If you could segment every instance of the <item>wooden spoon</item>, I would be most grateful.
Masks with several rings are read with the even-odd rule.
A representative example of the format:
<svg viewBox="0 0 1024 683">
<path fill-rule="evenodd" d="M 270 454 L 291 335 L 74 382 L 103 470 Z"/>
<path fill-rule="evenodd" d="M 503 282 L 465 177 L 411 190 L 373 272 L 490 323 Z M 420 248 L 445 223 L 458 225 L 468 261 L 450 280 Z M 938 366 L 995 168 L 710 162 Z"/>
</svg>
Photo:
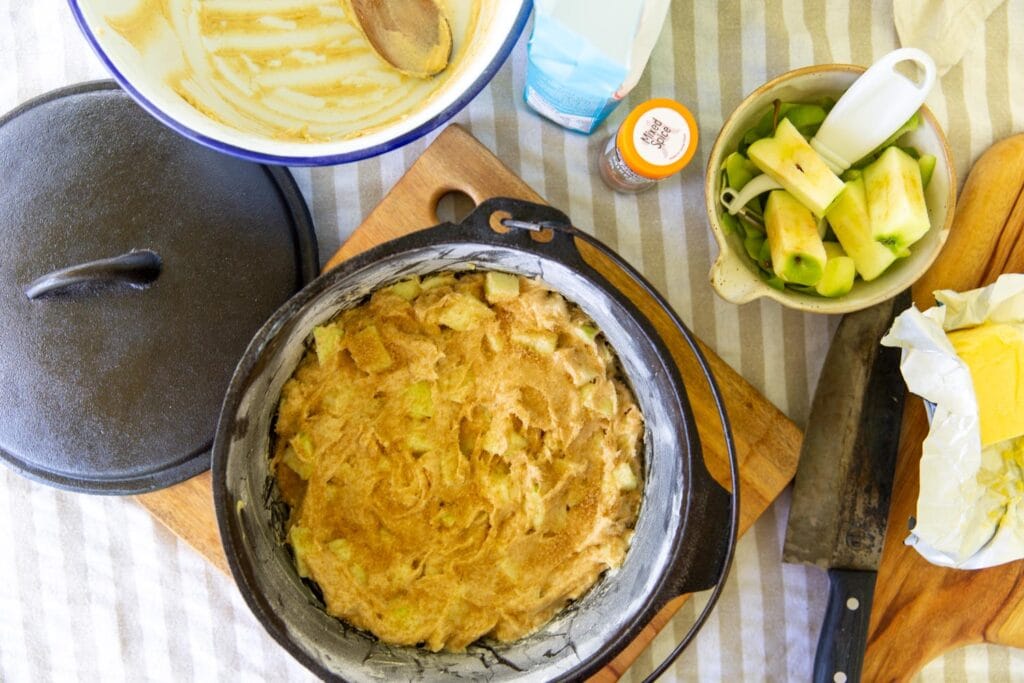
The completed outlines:
<svg viewBox="0 0 1024 683">
<path fill-rule="evenodd" d="M 427 78 L 444 70 L 448 65 L 452 48 L 452 35 L 449 23 L 434 0 L 349 0 L 354 19 L 372 47 L 383 59 L 400 71 L 414 77 Z"/>
</svg>

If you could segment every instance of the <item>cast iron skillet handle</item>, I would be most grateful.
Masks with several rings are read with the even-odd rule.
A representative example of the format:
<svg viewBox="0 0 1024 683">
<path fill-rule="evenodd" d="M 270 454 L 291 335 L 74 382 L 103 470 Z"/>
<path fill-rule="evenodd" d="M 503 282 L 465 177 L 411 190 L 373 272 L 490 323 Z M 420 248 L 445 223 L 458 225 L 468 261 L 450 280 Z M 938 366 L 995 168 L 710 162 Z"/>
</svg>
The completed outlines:
<svg viewBox="0 0 1024 683">
<path fill-rule="evenodd" d="M 687 517 L 687 528 L 692 534 L 692 542 L 688 541 L 674 565 L 684 569 L 668 586 L 662 597 L 665 602 L 684 594 L 706 590 L 714 586 L 721 577 L 730 551 L 729 521 L 732 509 L 732 497 L 709 473 L 702 459 L 694 459 L 690 473 L 691 481 L 690 494 L 691 502 Z"/>
<path fill-rule="evenodd" d="M 830 586 L 827 606 L 815 657 L 812 679 L 813 683 L 833 683 L 839 673 L 845 674 L 844 680 L 852 682 L 860 680 L 864 654 L 866 647 L 870 615 L 877 572 L 852 570 L 833 569 L 828 572 Z"/>
<path fill-rule="evenodd" d="M 80 285 L 99 284 L 105 285 L 123 283 L 135 288 L 143 288 L 155 281 L 160 275 L 162 264 L 160 256 L 152 250 L 144 249 L 131 251 L 115 257 L 96 260 L 56 270 L 40 277 L 27 286 L 24 291 L 27 297 L 33 300 L 47 295 L 58 294 L 72 287 Z"/>
<path fill-rule="evenodd" d="M 513 245 L 524 251 L 553 258 L 572 268 L 590 273 L 596 273 L 581 256 L 574 239 L 574 232 L 565 231 L 565 226 L 572 226 L 567 215 L 550 206 L 509 198 L 492 198 L 481 203 L 457 225 L 451 226 L 456 230 L 468 232 L 473 239 L 498 246 L 503 245 Z"/>
</svg>

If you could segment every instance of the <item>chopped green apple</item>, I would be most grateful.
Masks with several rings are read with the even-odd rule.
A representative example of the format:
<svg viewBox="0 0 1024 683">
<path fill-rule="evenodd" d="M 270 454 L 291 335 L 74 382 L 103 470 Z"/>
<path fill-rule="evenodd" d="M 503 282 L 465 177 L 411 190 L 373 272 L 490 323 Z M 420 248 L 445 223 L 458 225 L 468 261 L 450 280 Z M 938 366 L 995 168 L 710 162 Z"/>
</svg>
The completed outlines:
<svg viewBox="0 0 1024 683">
<path fill-rule="evenodd" d="M 406 301 L 411 301 L 419 295 L 421 290 L 420 280 L 418 276 L 397 282 L 388 289 L 393 293 Z"/>
<path fill-rule="evenodd" d="M 308 528 L 296 525 L 289 528 L 288 537 L 296 562 L 296 568 L 300 577 L 307 578 L 310 576 L 308 566 L 306 560 L 309 556 L 315 553 L 317 549 L 315 540 L 312 531 Z"/>
<path fill-rule="evenodd" d="M 765 242 L 764 236 L 754 234 L 745 238 L 744 243 L 744 247 L 749 257 L 755 261 L 759 261 L 761 250 Z"/>
<path fill-rule="evenodd" d="M 631 491 L 636 489 L 638 484 L 638 480 L 629 463 L 623 461 L 613 469 L 613 474 L 619 489 L 623 491 Z"/>
<path fill-rule="evenodd" d="M 832 229 L 847 255 L 853 259 L 857 271 L 866 282 L 876 278 L 888 268 L 897 258 L 895 253 L 873 238 L 863 178 L 859 178 L 847 182 L 844 190 L 829 211 L 827 217 Z"/>
<path fill-rule="evenodd" d="M 771 245 L 767 238 L 763 240 L 757 259 L 758 265 L 767 273 L 772 273 L 772 268 Z"/>
<path fill-rule="evenodd" d="M 350 560 L 352 556 L 352 547 L 350 542 L 343 538 L 339 538 L 329 542 L 327 545 L 328 549 L 342 562 L 346 562 Z"/>
<path fill-rule="evenodd" d="M 920 167 L 915 160 L 897 147 L 888 147 L 874 163 L 864 169 L 864 184 L 873 238 L 899 254 L 926 234 L 930 227 L 930 223 L 925 202 Z"/>
<path fill-rule="evenodd" d="M 502 427 L 499 423 L 495 422 L 490 424 L 486 431 L 482 434 L 481 442 L 481 448 L 486 451 L 498 455 L 505 453 L 508 449 L 509 445 L 509 432 Z"/>
<path fill-rule="evenodd" d="M 883 150 L 896 143 L 903 135 L 917 129 L 920 125 L 922 121 L 920 110 L 914 112 L 908 120 L 888 138 L 879 145 L 873 153 L 878 154 Z"/>
<path fill-rule="evenodd" d="M 296 455 L 302 462 L 311 463 L 314 459 L 314 446 L 311 438 L 306 432 L 299 432 L 289 440 L 289 445 Z"/>
<path fill-rule="evenodd" d="M 454 294 L 437 320 L 443 325 L 457 331 L 465 331 L 473 329 L 495 316 L 494 311 L 483 302 L 471 295 L 458 293 Z"/>
<path fill-rule="evenodd" d="M 740 190 L 754 177 L 761 174 L 761 170 L 748 159 L 738 152 L 734 152 L 727 157 L 724 164 L 728 187 L 736 191 Z"/>
<path fill-rule="evenodd" d="M 588 344 L 593 344 L 599 332 L 599 328 L 592 324 L 586 323 L 574 327 L 573 331 L 578 338 Z"/>
<path fill-rule="evenodd" d="M 822 106 L 814 104 L 795 104 L 785 113 L 784 118 L 790 122 L 800 132 L 809 137 L 814 134 L 827 116 L 827 111 Z"/>
<path fill-rule="evenodd" d="M 513 274 L 491 271 L 486 273 L 485 278 L 485 296 L 488 302 L 492 304 L 507 302 L 515 299 L 519 296 L 520 288 L 518 276 Z"/>
<path fill-rule="evenodd" d="M 831 242 L 825 242 L 823 245 L 828 258 L 821 278 L 815 286 L 815 290 L 822 296 L 833 298 L 843 296 L 852 289 L 856 275 L 854 260 L 845 253 L 839 243 Z"/>
<path fill-rule="evenodd" d="M 527 330 L 523 331 L 513 331 L 511 335 L 512 341 L 516 343 L 527 347 L 542 355 L 550 355 L 556 350 L 558 337 L 557 333 L 544 330 L 538 330 L 532 331 Z"/>
<path fill-rule="evenodd" d="M 432 398 L 432 386 L 429 381 L 423 380 L 407 386 L 404 392 L 408 414 L 415 418 L 428 418 L 433 417 L 434 411 L 434 404 Z"/>
<path fill-rule="evenodd" d="M 774 190 L 769 194 L 765 211 L 765 221 L 771 254 L 772 267 L 775 274 L 787 283 L 810 286 L 815 285 L 821 277 L 827 258 L 818 230 L 817 222 L 809 210 L 791 194 L 784 190 Z"/>
<path fill-rule="evenodd" d="M 508 437 L 508 444 L 507 453 L 517 453 L 526 450 L 529 441 L 522 435 L 514 430 L 509 432 Z"/>
<path fill-rule="evenodd" d="M 580 387 L 580 394 L 583 404 L 587 407 L 609 418 L 613 417 L 617 409 L 617 394 L 613 385 L 609 382 L 597 382 Z"/>
<path fill-rule="evenodd" d="M 500 331 L 492 330 L 490 329 L 485 332 L 485 338 L 489 349 L 495 353 L 499 353 L 503 351 L 505 346 L 504 338 Z"/>
<path fill-rule="evenodd" d="M 367 581 L 367 576 L 363 567 L 358 564 L 353 564 L 348 567 L 353 578 L 359 583 L 365 585 Z"/>
<path fill-rule="evenodd" d="M 720 214 L 719 218 L 727 234 L 737 233 L 738 234 L 742 234 L 743 230 L 738 219 L 726 211 Z"/>
<path fill-rule="evenodd" d="M 784 119 L 779 124 L 773 137 L 760 139 L 748 148 L 749 157 L 762 171 L 779 183 L 801 203 L 817 216 L 823 216 L 831 204 L 843 189 L 843 183 L 829 168 L 798 131 L 788 120 Z"/>
<path fill-rule="evenodd" d="M 337 323 L 324 325 L 315 327 L 313 332 L 318 364 L 322 366 L 329 362 L 341 350 L 343 333 L 341 326 Z"/>
<path fill-rule="evenodd" d="M 918 162 L 920 170 L 923 189 L 927 189 L 936 167 L 937 159 L 934 155 L 926 154 L 919 157 Z"/>
<path fill-rule="evenodd" d="M 284 450 L 282 459 L 283 463 L 294 472 L 304 481 L 309 479 L 313 472 L 314 466 L 312 462 L 304 461 L 299 458 L 293 448 L 289 447 Z"/>
<path fill-rule="evenodd" d="M 435 445 L 433 440 L 425 429 L 417 427 L 408 433 L 406 439 L 407 444 L 413 454 L 418 454 L 425 453 L 434 449 Z"/>
</svg>

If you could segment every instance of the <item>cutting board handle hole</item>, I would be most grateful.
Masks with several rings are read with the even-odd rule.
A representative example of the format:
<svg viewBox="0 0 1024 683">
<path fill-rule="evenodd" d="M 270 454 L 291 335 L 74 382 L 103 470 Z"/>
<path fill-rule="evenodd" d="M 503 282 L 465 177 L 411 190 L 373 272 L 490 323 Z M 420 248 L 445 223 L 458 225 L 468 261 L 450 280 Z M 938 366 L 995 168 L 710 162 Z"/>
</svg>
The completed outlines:
<svg viewBox="0 0 1024 683">
<path fill-rule="evenodd" d="M 439 223 L 444 222 L 459 223 L 475 209 L 476 203 L 467 193 L 454 189 L 446 191 L 437 198 L 434 208 L 435 215 Z"/>
</svg>

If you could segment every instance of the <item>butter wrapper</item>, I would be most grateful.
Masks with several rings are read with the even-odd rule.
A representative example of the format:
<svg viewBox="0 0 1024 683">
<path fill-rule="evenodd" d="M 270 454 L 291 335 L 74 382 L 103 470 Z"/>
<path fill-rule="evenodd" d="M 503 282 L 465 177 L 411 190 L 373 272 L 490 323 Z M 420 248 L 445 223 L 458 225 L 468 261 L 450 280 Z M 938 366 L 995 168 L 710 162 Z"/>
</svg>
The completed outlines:
<svg viewBox="0 0 1024 683">
<path fill-rule="evenodd" d="M 965 569 L 984 568 L 1024 558 L 1024 437 L 982 448 L 978 407 L 971 375 L 966 363 L 959 358 L 945 333 L 986 323 L 1024 323 L 1024 275 L 1008 274 L 986 287 L 961 293 L 946 290 L 935 293 L 939 305 L 922 312 L 913 307 L 900 314 L 881 344 L 902 348 L 901 370 L 910 391 L 932 404 L 930 432 L 923 442 L 916 521 L 906 542 L 932 564 Z"/>
</svg>

